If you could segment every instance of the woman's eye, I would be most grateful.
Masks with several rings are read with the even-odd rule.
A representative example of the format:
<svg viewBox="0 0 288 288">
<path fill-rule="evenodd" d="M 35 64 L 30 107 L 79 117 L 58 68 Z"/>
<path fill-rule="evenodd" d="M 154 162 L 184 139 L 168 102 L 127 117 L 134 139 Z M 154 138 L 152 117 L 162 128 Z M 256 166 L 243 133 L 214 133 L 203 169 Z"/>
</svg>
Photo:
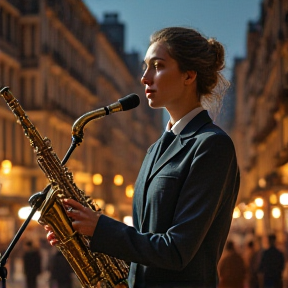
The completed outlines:
<svg viewBox="0 0 288 288">
<path fill-rule="evenodd" d="M 147 68 L 147 64 L 145 63 L 144 63 L 142 65 L 142 70 L 144 73 Z"/>
</svg>

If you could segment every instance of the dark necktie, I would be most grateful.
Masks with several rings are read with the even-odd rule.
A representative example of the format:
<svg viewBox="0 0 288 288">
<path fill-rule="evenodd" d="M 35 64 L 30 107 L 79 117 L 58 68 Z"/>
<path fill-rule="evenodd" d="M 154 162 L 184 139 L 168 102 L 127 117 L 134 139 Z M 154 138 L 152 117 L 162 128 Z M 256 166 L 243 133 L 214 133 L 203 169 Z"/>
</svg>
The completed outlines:
<svg viewBox="0 0 288 288">
<path fill-rule="evenodd" d="M 157 157 L 157 161 L 159 159 L 164 152 L 169 146 L 172 143 L 176 136 L 172 131 L 165 131 L 162 136 L 160 141 L 159 150 Z"/>
</svg>

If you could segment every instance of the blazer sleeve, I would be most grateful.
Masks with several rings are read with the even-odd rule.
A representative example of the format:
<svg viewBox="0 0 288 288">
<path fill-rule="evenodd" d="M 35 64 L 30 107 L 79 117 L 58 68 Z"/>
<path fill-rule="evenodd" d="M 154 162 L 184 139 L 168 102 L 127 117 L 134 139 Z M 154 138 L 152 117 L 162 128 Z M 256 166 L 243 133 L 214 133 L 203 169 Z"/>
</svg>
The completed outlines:
<svg viewBox="0 0 288 288">
<path fill-rule="evenodd" d="M 181 270 L 192 260 L 205 238 L 209 230 L 218 214 L 223 212 L 224 206 L 226 210 L 224 219 L 227 215 L 228 226 L 230 226 L 232 213 L 236 199 L 238 190 L 236 186 L 238 170 L 235 152 L 233 144 L 230 138 L 225 134 L 212 134 L 201 140 L 189 165 L 189 173 L 181 187 L 171 227 L 164 233 L 140 233 L 133 227 L 128 226 L 123 223 L 110 218 L 104 215 L 100 217 L 91 241 L 91 250 L 110 255 L 131 262 L 167 269 Z"/>
</svg>

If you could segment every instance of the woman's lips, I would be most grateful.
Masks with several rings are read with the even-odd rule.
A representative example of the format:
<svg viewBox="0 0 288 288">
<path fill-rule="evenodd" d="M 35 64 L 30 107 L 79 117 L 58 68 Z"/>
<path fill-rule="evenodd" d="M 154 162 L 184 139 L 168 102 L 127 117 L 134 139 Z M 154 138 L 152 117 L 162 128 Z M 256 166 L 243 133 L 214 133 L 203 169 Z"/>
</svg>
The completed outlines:
<svg viewBox="0 0 288 288">
<path fill-rule="evenodd" d="M 147 97 L 151 96 L 152 94 L 156 92 L 156 90 L 148 89 L 146 89 L 145 92 Z"/>
</svg>

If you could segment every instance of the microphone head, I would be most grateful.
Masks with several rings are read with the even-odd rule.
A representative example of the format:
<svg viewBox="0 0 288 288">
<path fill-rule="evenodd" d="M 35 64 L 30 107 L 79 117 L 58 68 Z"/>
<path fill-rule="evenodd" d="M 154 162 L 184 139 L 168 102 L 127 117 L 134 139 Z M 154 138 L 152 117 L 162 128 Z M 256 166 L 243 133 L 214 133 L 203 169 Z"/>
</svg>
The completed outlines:
<svg viewBox="0 0 288 288">
<path fill-rule="evenodd" d="M 136 94 L 130 94 L 118 100 L 120 103 L 122 107 L 122 111 L 126 111 L 137 107 L 140 103 L 140 99 L 138 95 Z"/>
</svg>

